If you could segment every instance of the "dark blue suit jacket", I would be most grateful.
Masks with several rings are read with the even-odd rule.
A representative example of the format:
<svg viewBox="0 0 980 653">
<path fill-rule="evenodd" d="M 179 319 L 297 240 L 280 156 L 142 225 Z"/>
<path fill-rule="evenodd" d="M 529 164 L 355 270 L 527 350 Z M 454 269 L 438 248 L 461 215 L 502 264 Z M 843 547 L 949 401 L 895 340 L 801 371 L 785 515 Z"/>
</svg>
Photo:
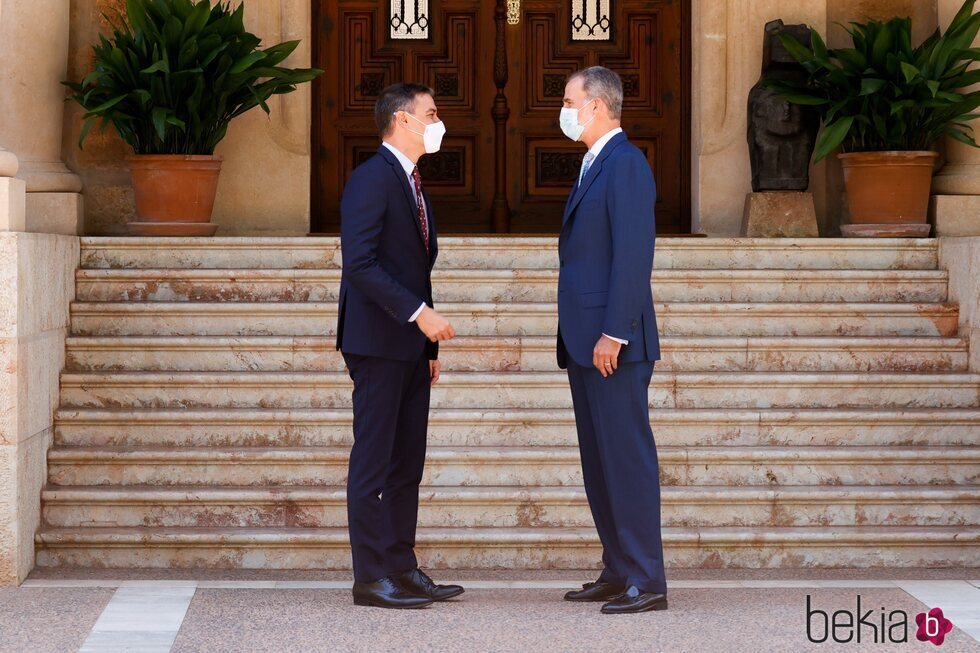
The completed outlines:
<svg viewBox="0 0 980 653">
<path fill-rule="evenodd" d="M 423 302 L 433 307 L 430 275 L 438 252 L 435 224 L 431 205 L 425 195 L 431 253 L 426 252 L 421 226 L 417 217 L 417 201 L 404 170 L 392 152 L 382 145 L 375 155 L 353 171 L 344 190 L 341 202 L 341 239 L 343 264 L 337 333 L 337 348 L 346 353 L 405 361 L 417 361 L 425 352 L 432 361 L 438 357 L 438 343 L 431 343 L 410 319 Z"/>
<path fill-rule="evenodd" d="M 629 341 L 621 350 L 618 362 L 654 361 L 660 358 L 659 340 L 650 282 L 655 244 L 655 225 L 654 208 L 656 193 L 654 177 L 644 154 L 620 132 L 605 144 L 580 185 L 573 190 L 566 206 L 559 242 L 560 269 L 558 302 L 559 318 L 558 363 L 561 368 L 567 367 L 568 356 L 580 366 L 591 367 L 594 347 L 603 333 Z"/>
</svg>

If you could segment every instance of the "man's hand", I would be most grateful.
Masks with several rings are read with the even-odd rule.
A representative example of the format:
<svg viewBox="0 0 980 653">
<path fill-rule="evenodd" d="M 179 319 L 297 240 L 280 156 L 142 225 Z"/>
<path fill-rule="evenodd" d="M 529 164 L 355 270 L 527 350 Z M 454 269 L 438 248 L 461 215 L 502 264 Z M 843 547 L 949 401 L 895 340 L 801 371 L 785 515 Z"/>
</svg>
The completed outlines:
<svg viewBox="0 0 980 653">
<path fill-rule="evenodd" d="M 440 372 L 441 366 L 439 360 L 430 360 L 430 368 L 431 386 L 434 386 L 439 380 L 440 376 Z"/>
<path fill-rule="evenodd" d="M 607 377 L 614 373 L 618 366 L 618 356 L 623 345 L 605 336 L 601 336 L 593 350 L 593 365 L 599 370 L 603 377 Z"/>
<path fill-rule="evenodd" d="M 430 341 L 435 342 L 449 340 L 455 337 L 455 331 L 447 319 L 431 308 L 426 306 L 416 319 L 416 323 L 420 329 Z"/>
</svg>

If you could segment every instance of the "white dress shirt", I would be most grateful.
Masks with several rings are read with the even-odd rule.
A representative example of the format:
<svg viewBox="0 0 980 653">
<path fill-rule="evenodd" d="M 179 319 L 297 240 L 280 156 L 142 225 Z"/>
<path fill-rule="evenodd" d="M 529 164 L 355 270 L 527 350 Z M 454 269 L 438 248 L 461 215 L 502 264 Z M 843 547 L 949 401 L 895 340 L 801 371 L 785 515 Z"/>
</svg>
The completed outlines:
<svg viewBox="0 0 980 653">
<path fill-rule="evenodd" d="M 597 140 L 589 150 L 593 157 L 592 165 L 594 165 L 595 160 L 605 145 L 616 135 L 623 132 L 622 128 L 617 128 L 612 129 Z M 603 334 L 604 336 L 623 345 L 628 345 L 628 340 L 617 338 L 604 333 Z M 579 185 L 581 182 L 581 172 L 580 174 Z M 584 170 L 584 161 L 583 163 L 583 172 Z"/>
<path fill-rule="evenodd" d="M 410 188 L 414 188 L 414 183 L 413 172 L 416 166 L 407 156 L 387 141 L 383 141 L 383 145 L 393 153 L 403 168 L 407 176 Z M 427 306 L 424 301 L 416 312 L 410 317 L 409 322 L 415 322 L 418 317 Z M 423 214 L 425 211 L 425 207 L 423 203 Z"/>
</svg>

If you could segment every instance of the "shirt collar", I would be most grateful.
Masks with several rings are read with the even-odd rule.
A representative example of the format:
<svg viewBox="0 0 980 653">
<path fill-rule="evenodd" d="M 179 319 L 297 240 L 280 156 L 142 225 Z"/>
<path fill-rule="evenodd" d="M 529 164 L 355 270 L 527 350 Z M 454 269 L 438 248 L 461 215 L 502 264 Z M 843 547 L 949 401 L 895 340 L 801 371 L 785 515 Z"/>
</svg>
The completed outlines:
<svg viewBox="0 0 980 653">
<path fill-rule="evenodd" d="M 594 155 L 592 156 L 597 157 L 607 142 L 613 138 L 616 135 L 623 132 L 622 128 L 617 127 L 612 129 L 597 140 L 589 150 Z"/>
<path fill-rule="evenodd" d="M 383 145 L 391 151 L 396 157 L 407 175 L 411 176 L 413 171 L 416 166 L 407 156 L 387 141 L 383 141 Z"/>
</svg>

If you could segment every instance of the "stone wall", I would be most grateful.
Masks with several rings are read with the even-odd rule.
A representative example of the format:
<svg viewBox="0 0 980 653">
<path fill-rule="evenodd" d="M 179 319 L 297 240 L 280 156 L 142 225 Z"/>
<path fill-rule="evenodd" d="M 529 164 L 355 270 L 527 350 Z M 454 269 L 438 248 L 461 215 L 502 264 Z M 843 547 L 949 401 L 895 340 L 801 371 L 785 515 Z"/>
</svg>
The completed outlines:
<svg viewBox="0 0 980 653">
<path fill-rule="evenodd" d="M 34 566 L 34 533 L 40 522 L 40 498 L 46 475 L 46 458 L 53 434 L 53 416 L 59 400 L 59 377 L 65 361 L 65 340 L 69 325 L 69 305 L 74 296 L 74 273 L 79 261 L 79 241 L 75 236 L 0 231 L 0 585 L 15 584 L 22 581 Z"/>
</svg>

